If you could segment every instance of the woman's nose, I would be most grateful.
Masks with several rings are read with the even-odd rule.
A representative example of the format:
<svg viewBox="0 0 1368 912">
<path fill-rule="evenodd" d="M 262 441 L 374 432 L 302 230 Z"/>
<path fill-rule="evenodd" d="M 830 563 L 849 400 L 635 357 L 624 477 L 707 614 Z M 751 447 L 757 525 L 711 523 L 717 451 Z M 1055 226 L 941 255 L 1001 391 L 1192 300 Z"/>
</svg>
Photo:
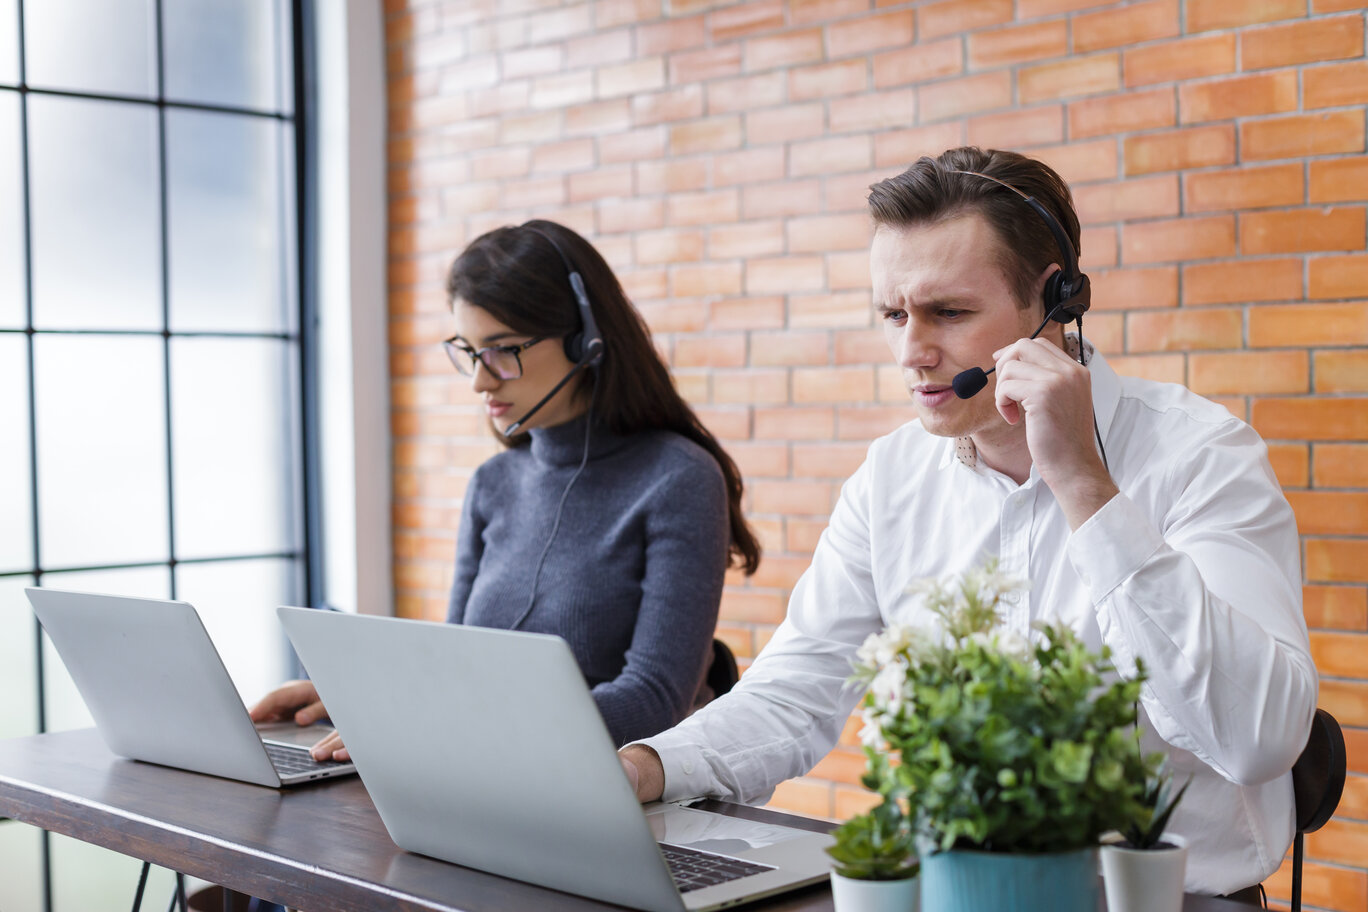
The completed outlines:
<svg viewBox="0 0 1368 912">
<path fill-rule="evenodd" d="M 485 365 L 482 359 L 476 359 L 471 379 L 472 391 L 480 393 L 497 388 L 501 382 L 499 378 Z"/>
</svg>

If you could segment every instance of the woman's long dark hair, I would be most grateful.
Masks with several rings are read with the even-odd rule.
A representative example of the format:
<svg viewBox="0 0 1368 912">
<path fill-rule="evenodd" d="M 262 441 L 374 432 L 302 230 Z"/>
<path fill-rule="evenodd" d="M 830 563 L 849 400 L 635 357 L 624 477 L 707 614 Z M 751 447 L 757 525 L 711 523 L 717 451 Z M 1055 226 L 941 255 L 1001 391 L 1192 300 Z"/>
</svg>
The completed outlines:
<svg viewBox="0 0 1368 912">
<path fill-rule="evenodd" d="M 578 310 L 561 256 L 547 239 L 548 235 L 582 277 L 604 348 L 603 360 L 584 371 L 579 390 L 595 386 L 595 420 L 619 435 L 658 429 L 676 432 L 701 446 L 717 461 L 725 480 L 729 506 L 731 561 L 752 575 L 758 567 L 762 548 L 742 512 L 743 481 L 736 465 L 677 392 L 638 311 L 632 306 L 614 273 L 594 247 L 576 232 L 551 221 L 535 220 L 518 227 L 502 227 L 473 240 L 452 265 L 447 282 L 448 295 L 482 309 L 518 333 L 564 338 L 581 330 Z M 528 434 L 517 434 L 511 441 L 496 433 L 495 437 L 511 447 L 526 443 Z"/>
</svg>

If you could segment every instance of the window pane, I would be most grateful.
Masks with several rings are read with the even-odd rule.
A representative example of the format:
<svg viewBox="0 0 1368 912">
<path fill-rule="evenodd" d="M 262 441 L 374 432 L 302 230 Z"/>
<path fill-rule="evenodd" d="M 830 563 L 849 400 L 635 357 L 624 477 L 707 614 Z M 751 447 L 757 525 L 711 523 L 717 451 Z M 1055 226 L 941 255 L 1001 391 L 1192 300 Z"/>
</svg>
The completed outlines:
<svg viewBox="0 0 1368 912">
<path fill-rule="evenodd" d="M 6 201 L 0 208 L 0 327 L 21 328 L 25 327 L 25 263 L 23 225 L 20 113 L 19 96 L 15 92 L 0 90 L 0 200 Z M 0 17 L 3 13 L 4 3 L 0 0 Z M 1 47 L 4 34 L 0 34 Z"/>
<path fill-rule="evenodd" d="M 296 547 L 295 521 L 298 485 L 295 458 L 295 394 L 293 345 L 276 339 L 172 338 L 172 388 L 176 553 L 180 559 L 293 551 Z"/>
<path fill-rule="evenodd" d="M 156 93 L 154 0 L 43 0 L 25 3 L 25 45 L 28 85 L 38 87 L 151 97 Z"/>
<path fill-rule="evenodd" d="M 39 476 L 40 552 L 45 566 L 101 565 L 168 560 L 168 538 L 162 342 L 158 337 L 40 334 L 34 337 Z"/>
<path fill-rule="evenodd" d="M 45 574 L 43 580 L 45 587 L 139 597 L 164 598 L 169 597 L 169 570 L 164 567 L 126 569 Z M 43 634 L 44 669 L 44 698 L 46 730 L 61 731 L 91 727 L 94 723 L 80 694 L 48 637 Z"/>
<path fill-rule="evenodd" d="M 30 577 L 0 578 L 0 694 L 4 695 L 0 702 L 0 739 L 38 733 L 36 666 L 37 626 L 31 607 L 23 591 L 24 587 L 33 585 Z M 24 907 L 5 905 L 4 878 L 0 878 L 0 909 Z M 0 848 L 0 858 L 6 857 Z"/>
<path fill-rule="evenodd" d="M 160 217 L 156 110 L 150 106 L 30 95 L 30 156 L 35 325 L 44 328 L 161 329 Z"/>
<path fill-rule="evenodd" d="M 42 910 L 42 860 L 41 847 L 42 831 L 29 825 L 16 822 L 0 822 L 0 859 L 4 859 L 4 877 L 0 877 L 0 910 Z"/>
<path fill-rule="evenodd" d="M 293 200 L 284 199 L 281 175 L 281 124 L 271 118 L 172 110 L 167 114 L 167 137 L 171 330 L 288 332 L 292 326 L 282 266 L 293 253 L 285 243 L 282 226 L 284 212 L 293 211 Z"/>
<path fill-rule="evenodd" d="M 276 615 L 277 606 L 300 603 L 295 560 L 261 560 L 181 564 L 176 569 L 178 597 L 194 605 L 245 703 L 249 706 L 292 674 L 291 652 Z"/>
<path fill-rule="evenodd" d="M 51 857 L 53 877 L 53 912 L 127 912 L 136 889 L 142 862 L 97 846 L 53 833 L 51 837 Z M 154 865 L 149 873 L 143 909 L 157 908 L 175 889 L 174 873 Z"/>
<path fill-rule="evenodd" d="M 169 0 L 164 4 L 166 99 L 277 111 L 280 94 L 280 48 L 289 42 L 289 32 L 280 30 L 280 0 Z"/>
<path fill-rule="evenodd" d="M 32 544 L 30 450 L 28 395 L 28 362 L 26 337 L 18 334 L 0 334 L 0 430 L 0 497 L 0 570 L 23 570 L 33 567 Z"/>
<path fill-rule="evenodd" d="M 17 38 L 18 22 L 17 0 L 0 0 L 0 84 L 17 85 L 19 81 L 18 48 Z M 4 895 L 0 893 L 0 899 Z M 4 908 L 2 903 L 0 908 Z"/>
</svg>

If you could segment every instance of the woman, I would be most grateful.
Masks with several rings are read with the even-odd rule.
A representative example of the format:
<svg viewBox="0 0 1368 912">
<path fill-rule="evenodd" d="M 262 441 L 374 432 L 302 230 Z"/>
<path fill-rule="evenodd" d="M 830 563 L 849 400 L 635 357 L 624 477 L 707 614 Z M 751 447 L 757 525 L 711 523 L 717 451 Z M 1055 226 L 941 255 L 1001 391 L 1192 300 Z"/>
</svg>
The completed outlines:
<svg viewBox="0 0 1368 912">
<path fill-rule="evenodd" d="M 585 239 L 557 223 L 538 220 L 489 232 L 473 241 L 452 265 L 447 284 L 457 332 L 443 344 L 456 367 L 482 398 L 494 435 L 508 448 L 477 469 L 467 490 L 458 536 L 448 622 L 556 634 L 569 643 L 615 742 L 620 745 L 671 727 L 691 711 L 707 669 L 724 574 L 729 561 L 752 573 L 759 563 L 760 546 L 741 513 L 742 482 L 735 465 L 676 392 L 643 324 L 606 262 Z M 305 725 L 326 715 L 310 682 L 294 682 L 267 696 L 252 712 L 259 722 L 288 716 Z M 315 757 L 346 759 L 336 735 L 315 746 Z"/>
</svg>

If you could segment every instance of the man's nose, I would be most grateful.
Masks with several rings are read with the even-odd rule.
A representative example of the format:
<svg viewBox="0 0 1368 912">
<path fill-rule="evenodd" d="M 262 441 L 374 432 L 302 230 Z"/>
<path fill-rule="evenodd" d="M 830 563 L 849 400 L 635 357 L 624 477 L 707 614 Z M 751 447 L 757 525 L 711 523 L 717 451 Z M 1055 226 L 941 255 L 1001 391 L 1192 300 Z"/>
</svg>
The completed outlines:
<svg viewBox="0 0 1368 912">
<path fill-rule="evenodd" d="M 910 319 L 903 327 L 898 341 L 896 354 L 899 366 L 904 369 L 927 369 L 935 366 L 939 360 L 939 351 L 929 333 Z"/>
</svg>

